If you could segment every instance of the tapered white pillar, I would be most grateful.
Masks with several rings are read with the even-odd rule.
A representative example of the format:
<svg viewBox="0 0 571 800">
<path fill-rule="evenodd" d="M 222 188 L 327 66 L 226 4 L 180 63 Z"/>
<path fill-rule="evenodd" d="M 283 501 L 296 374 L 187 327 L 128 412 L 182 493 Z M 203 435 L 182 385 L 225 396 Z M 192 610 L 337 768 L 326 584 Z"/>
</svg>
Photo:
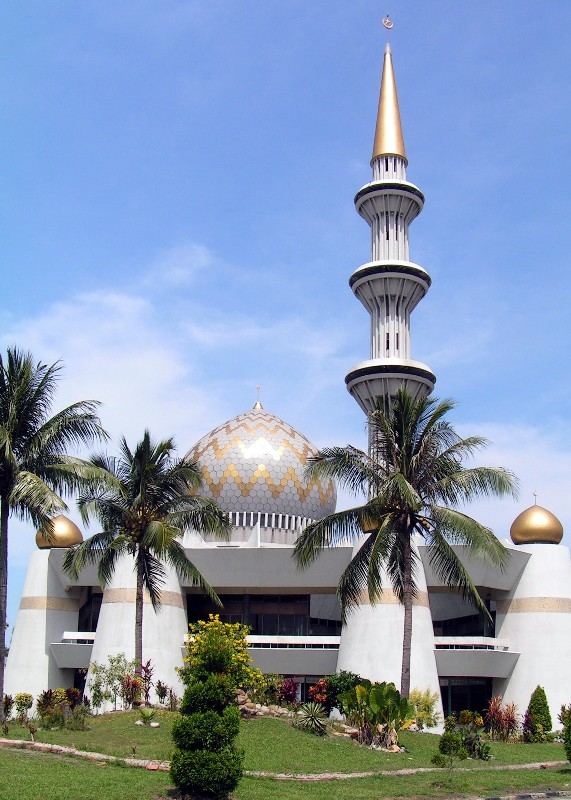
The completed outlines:
<svg viewBox="0 0 571 800">
<path fill-rule="evenodd" d="M 521 715 L 525 713 L 531 694 L 537 685 L 542 685 L 546 692 L 554 729 L 561 727 L 557 719 L 562 704 L 569 704 L 571 697 L 569 666 L 571 662 L 571 557 L 569 548 L 560 544 L 539 543 L 518 546 L 531 555 L 516 585 L 506 598 L 497 602 L 496 623 L 496 637 L 509 643 L 510 650 L 521 653 L 509 678 L 494 681 L 494 694 L 502 694 L 505 702 L 515 702 Z"/>
<path fill-rule="evenodd" d="M 23 591 L 10 645 L 6 668 L 5 692 L 13 696 L 19 692 L 29 692 L 36 698 L 39 693 L 49 688 L 73 686 L 74 669 L 59 669 L 51 653 L 50 644 L 60 642 L 64 631 L 77 631 L 79 603 L 73 592 L 67 592 L 52 564 L 57 553 L 52 549 L 35 550 L 31 555 Z"/>
<path fill-rule="evenodd" d="M 337 669 L 350 671 L 370 680 L 393 682 L 399 689 L 401 680 L 404 609 L 391 587 L 389 577 L 383 572 L 382 579 L 383 592 L 376 604 L 371 604 L 365 590 L 360 600 L 359 606 L 351 611 L 342 630 Z M 413 605 L 413 622 L 411 656 L 411 689 L 430 690 L 438 696 L 437 709 L 442 716 L 441 697 L 434 650 L 434 634 L 424 571 L 419 558 L 416 565 L 415 580 L 419 590 Z M 355 546 L 353 556 L 357 553 L 367 537 L 362 537 Z"/>
<path fill-rule="evenodd" d="M 161 591 L 162 602 L 159 610 L 155 613 L 149 599 L 145 596 L 143 616 L 143 663 L 150 659 L 154 668 L 153 682 L 160 680 L 170 686 L 180 695 L 183 687 L 175 669 L 183 665 L 182 652 L 187 626 L 184 598 L 176 571 L 166 566 L 167 575 Z M 135 658 L 135 607 L 136 577 L 133 557 L 123 556 L 118 561 L 110 584 L 104 590 L 91 661 L 105 665 L 110 655 L 124 654 L 129 661 Z M 91 678 L 91 669 L 87 677 L 86 694 L 90 693 L 89 683 Z"/>
</svg>

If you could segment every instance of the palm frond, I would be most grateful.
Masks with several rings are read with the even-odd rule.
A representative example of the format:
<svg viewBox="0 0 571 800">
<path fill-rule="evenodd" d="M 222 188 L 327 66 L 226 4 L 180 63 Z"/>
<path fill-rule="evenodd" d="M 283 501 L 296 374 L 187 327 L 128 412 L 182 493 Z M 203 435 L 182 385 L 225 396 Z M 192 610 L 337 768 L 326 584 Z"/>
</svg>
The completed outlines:
<svg viewBox="0 0 571 800">
<path fill-rule="evenodd" d="M 472 604 L 483 614 L 489 618 L 490 615 L 469 574 L 454 551 L 452 547 L 440 531 L 436 530 L 433 534 L 432 538 L 428 545 L 428 558 L 431 566 L 437 576 L 445 586 L 456 588 L 464 599 Z"/>
<path fill-rule="evenodd" d="M 367 515 L 363 507 L 356 507 L 329 515 L 307 526 L 299 536 L 295 544 L 293 555 L 298 565 L 303 569 L 313 562 L 323 548 L 327 548 L 344 544 L 351 544 L 362 532 L 362 522 Z"/>
<path fill-rule="evenodd" d="M 166 559 L 182 578 L 198 588 L 208 596 L 213 603 L 218 606 L 222 606 L 222 602 L 213 588 L 194 564 L 188 559 L 182 546 L 179 541 L 173 540 L 166 555 Z"/>
<path fill-rule="evenodd" d="M 468 547 L 471 553 L 477 557 L 485 560 L 494 566 L 503 569 L 509 554 L 507 550 L 490 529 L 475 520 L 469 516 L 457 510 L 440 506 L 432 506 L 430 510 L 430 516 L 436 525 L 430 536 L 434 536 L 436 532 L 445 537 L 451 544 L 460 544 Z"/>
</svg>

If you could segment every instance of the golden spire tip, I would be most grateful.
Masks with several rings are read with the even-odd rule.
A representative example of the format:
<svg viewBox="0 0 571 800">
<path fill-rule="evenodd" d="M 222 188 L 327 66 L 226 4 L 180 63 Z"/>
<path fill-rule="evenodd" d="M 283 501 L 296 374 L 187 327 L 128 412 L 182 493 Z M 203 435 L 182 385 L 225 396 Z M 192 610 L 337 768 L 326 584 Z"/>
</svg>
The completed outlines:
<svg viewBox="0 0 571 800">
<path fill-rule="evenodd" d="M 385 49 L 383 67 L 372 159 L 382 156 L 396 155 L 406 159 L 406 154 L 401 122 L 396 81 L 394 71 L 390 44 L 386 42 Z M 390 30 L 394 24 L 388 16 L 383 20 L 384 27 Z"/>
</svg>

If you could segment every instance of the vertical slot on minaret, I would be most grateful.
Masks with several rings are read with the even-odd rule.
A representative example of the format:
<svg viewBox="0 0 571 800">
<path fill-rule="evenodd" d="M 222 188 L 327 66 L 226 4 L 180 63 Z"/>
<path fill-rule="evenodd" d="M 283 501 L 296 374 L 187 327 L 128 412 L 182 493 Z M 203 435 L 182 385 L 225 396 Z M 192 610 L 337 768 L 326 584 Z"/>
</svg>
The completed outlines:
<svg viewBox="0 0 571 800">
<path fill-rule="evenodd" d="M 389 333 L 386 333 L 386 349 L 387 355 L 389 352 L 390 344 L 390 340 Z"/>
<path fill-rule="evenodd" d="M 389 212 L 385 210 L 385 237 L 388 242 L 389 239 Z"/>
</svg>

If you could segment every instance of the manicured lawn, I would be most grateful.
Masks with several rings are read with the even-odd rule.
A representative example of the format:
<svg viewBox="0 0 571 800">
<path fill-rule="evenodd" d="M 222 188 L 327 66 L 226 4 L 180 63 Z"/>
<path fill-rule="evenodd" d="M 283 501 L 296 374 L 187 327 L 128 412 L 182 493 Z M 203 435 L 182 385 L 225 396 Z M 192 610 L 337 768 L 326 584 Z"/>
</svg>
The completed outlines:
<svg viewBox="0 0 571 800">
<path fill-rule="evenodd" d="M 473 772 L 469 774 L 455 773 L 449 786 L 445 772 L 403 777 L 383 777 L 319 783 L 281 782 L 265 779 L 244 778 L 235 794 L 236 800 L 323 800 L 376 800 L 383 798 L 418 797 L 439 798 L 463 793 L 487 795 L 525 790 L 570 789 L 571 785 L 571 769 L 555 769 L 508 772 Z M 173 797 L 168 774 L 108 765 L 99 765 L 73 758 L 30 752 L 0 750 L 0 800 L 156 800 Z"/>
<path fill-rule="evenodd" d="M 345 772 L 396 769 L 431 766 L 430 760 L 437 748 L 437 737 L 429 734 L 402 733 L 400 739 L 409 752 L 398 754 L 390 754 L 368 750 L 347 739 L 335 737 L 318 738 L 294 729 L 284 720 L 264 718 L 242 722 L 238 745 L 246 750 L 246 770 L 290 773 Z M 162 760 L 169 760 L 172 750 L 170 732 L 174 715 L 168 712 L 158 712 L 155 718 L 162 726 L 157 730 L 134 725 L 139 715 L 135 712 L 109 714 L 91 718 L 89 731 L 37 731 L 36 740 L 73 746 L 79 749 L 106 753 L 124 757 L 132 756 Z M 522 763 L 565 760 L 563 745 L 553 743 L 532 745 L 492 743 L 493 764 Z M 28 738 L 27 732 L 12 722 L 10 734 L 16 738 Z M 476 768 L 489 766 L 489 762 L 471 762 L 467 765 Z"/>
<path fill-rule="evenodd" d="M 237 800 L 332 800 L 378 800 L 382 798 L 408 798 L 423 797 L 436 798 L 456 796 L 463 794 L 487 796 L 501 794 L 508 794 L 523 790 L 538 791 L 571 789 L 571 769 L 556 769 L 552 770 L 523 770 L 516 772 L 480 772 L 453 775 L 451 784 L 447 783 L 446 774 L 432 773 L 403 777 L 380 777 L 318 783 L 282 782 L 265 779 L 243 778 L 235 795 Z"/>
<path fill-rule="evenodd" d="M 170 785 L 170 775 L 108 765 L 100 765 L 78 759 L 30 752 L 0 750 L 0 800 L 152 800 L 165 795 Z"/>
</svg>

